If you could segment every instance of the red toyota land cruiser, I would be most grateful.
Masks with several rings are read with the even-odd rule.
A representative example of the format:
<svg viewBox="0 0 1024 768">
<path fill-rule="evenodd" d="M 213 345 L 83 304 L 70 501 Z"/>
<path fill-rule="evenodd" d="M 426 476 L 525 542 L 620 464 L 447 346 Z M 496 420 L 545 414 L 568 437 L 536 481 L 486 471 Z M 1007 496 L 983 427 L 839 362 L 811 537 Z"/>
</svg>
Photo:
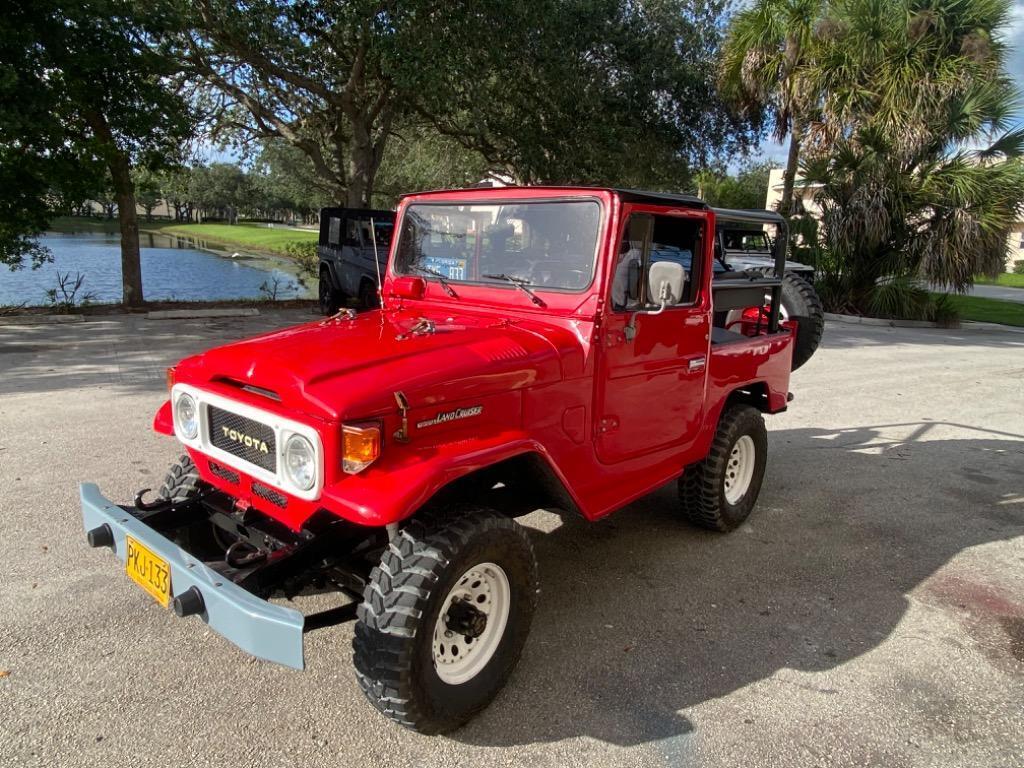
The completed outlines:
<svg viewBox="0 0 1024 768">
<path fill-rule="evenodd" d="M 537 566 L 529 537 L 513 518 L 539 508 L 559 508 L 595 520 L 678 477 L 680 518 L 723 532 L 742 524 L 755 504 L 765 471 L 767 437 L 762 415 L 786 409 L 794 325 L 778 321 L 785 236 L 782 218 L 767 212 L 717 212 L 693 197 L 612 189 L 535 187 L 440 191 L 403 197 L 377 310 L 334 316 L 206 351 L 169 369 L 170 399 L 158 410 L 153 428 L 182 442 L 187 453 L 170 471 L 155 501 L 140 492 L 132 506 L 115 505 L 89 483 L 80 490 L 88 543 L 113 548 L 131 578 L 177 616 L 195 615 L 250 654 L 301 670 L 304 632 L 355 618 L 354 666 L 367 698 L 388 717 L 423 732 L 450 731 L 487 705 L 508 678 L 526 641 L 538 594 Z M 780 226 L 775 275 L 737 273 L 712 282 L 716 223 L 731 220 Z M 350 601 L 310 616 L 268 598 L 293 595 L 310 586 L 333 586 Z M 725 322 L 743 307 L 742 322 Z"/>
</svg>

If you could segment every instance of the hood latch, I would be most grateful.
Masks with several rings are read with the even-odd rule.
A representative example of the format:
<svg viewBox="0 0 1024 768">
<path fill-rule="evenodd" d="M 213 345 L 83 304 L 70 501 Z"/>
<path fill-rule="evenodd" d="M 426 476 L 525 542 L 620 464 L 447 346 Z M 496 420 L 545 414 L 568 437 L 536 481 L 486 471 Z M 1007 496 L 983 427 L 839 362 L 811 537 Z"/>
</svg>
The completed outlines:
<svg viewBox="0 0 1024 768">
<path fill-rule="evenodd" d="M 393 437 L 397 442 L 404 443 L 409 442 L 408 419 L 409 402 L 403 392 L 397 390 L 394 394 L 401 418 L 401 424 L 399 429 L 394 433 Z"/>
<path fill-rule="evenodd" d="M 436 333 L 436 326 L 434 322 L 427 318 L 421 317 L 409 328 L 407 332 L 397 335 L 396 340 L 402 340 L 411 336 L 424 335 L 431 335 Z"/>
</svg>

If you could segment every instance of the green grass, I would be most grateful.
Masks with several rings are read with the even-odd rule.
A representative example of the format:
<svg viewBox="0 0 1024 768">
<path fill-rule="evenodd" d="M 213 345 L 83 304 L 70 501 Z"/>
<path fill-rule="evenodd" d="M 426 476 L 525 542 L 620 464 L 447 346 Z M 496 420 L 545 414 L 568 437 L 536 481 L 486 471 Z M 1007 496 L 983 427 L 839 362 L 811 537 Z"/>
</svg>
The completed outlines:
<svg viewBox="0 0 1024 768">
<path fill-rule="evenodd" d="M 318 238 L 318 232 L 310 230 L 301 230 L 282 227 L 269 227 L 263 224 L 244 222 L 232 225 L 218 223 L 208 224 L 183 224 L 172 222 L 148 223 L 140 221 L 140 228 L 145 229 L 158 230 L 164 233 L 181 235 L 226 245 L 285 254 L 287 244 L 298 242 L 315 242 Z"/>
<path fill-rule="evenodd" d="M 970 296 L 949 295 L 949 299 L 959 314 L 961 320 L 996 323 L 1007 325 L 1024 327 L 1024 303 L 1020 303 Z"/>
<path fill-rule="evenodd" d="M 140 216 L 139 223 L 140 230 L 185 236 L 229 247 L 284 254 L 289 243 L 300 242 L 317 242 L 318 231 L 294 229 L 281 226 L 273 227 L 253 222 L 241 222 L 235 225 L 219 223 L 199 224 L 183 224 L 178 222 L 163 220 L 146 221 Z M 119 233 L 118 221 L 99 218 L 62 216 L 55 218 L 50 225 L 51 230 L 62 232 L 91 231 Z"/>
<path fill-rule="evenodd" d="M 68 216 L 60 216 L 51 220 L 48 229 L 52 231 L 63 232 L 97 231 L 119 233 L 118 219 L 109 220 L 101 218 L 74 217 Z"/>
<path fill-rule="evenodd" d="M 996 285 L 1004 287 L 1020 288 L 1024 289 L 1024 274 L 1008 273 L 1003 273 L 994 279 L 987 277 L 975 277 L 976 284 L 991 285 Z"/>
</svg>

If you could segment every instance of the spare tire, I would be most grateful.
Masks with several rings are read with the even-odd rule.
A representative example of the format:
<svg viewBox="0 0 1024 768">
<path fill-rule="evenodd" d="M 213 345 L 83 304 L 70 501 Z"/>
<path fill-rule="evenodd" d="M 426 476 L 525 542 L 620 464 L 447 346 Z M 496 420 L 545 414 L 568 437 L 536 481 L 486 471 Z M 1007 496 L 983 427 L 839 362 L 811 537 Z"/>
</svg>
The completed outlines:
<svg viewBox="0 0 1024 768">
<path fill-rule="evenodd" d="M 786 272 L 783 277 L 782 294 L 782 305 L 786 317 L 797 321 L 798 327 L 792 356 L 792 370 L 796 370 L 807 362 L 814 354 L 820 343 L 824 327 L 824 314 L 822 304 L 812 284 L 795 272 Z"/>
</svg>

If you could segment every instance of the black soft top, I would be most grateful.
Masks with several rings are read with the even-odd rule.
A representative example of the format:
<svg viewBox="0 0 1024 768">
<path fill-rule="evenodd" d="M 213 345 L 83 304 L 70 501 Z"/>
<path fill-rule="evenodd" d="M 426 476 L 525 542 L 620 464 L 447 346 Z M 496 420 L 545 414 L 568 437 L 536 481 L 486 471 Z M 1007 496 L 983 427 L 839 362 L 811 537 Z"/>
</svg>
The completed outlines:
<svg viewBox="0 0 1024 768">
<path fill-rule="evenodd" d="M 760 209 L 737 209 L 717 208 L 710 206 L 701 198 L 691 195 L 676 193 L 624 188 L 546 185 L 537 185 L 536 188 L 557 190 L 566 189 L 580 190 L 611 191 L 623 201 L 642 204 L 682 206 L 695 209 L 713 211 L 720 223 L 761 225 L 766 224 L 780 225 L 785 223 L 784 218 L 776 212 Z M 447 192 L 471 192 L 475 189 L 496 189 L 492 187 L 469 187 L 465 188 L 432 190 L 413 194 L 425 194 Z M 529 189 L 530 187 L 511 186 L 516 189 Z"/>
<path fill-rule="evenodd" d="M 369 209 L 362 209 L 338 207 L 326 207 L 321 209 L 320 213 L 321 219 L 332 217 L 343 218 L 348 218 L 367 219 L 372 217 L 378 220 L 385 221 L 392 219 L 394 216 L 394 211 Z"/>
</svg>

